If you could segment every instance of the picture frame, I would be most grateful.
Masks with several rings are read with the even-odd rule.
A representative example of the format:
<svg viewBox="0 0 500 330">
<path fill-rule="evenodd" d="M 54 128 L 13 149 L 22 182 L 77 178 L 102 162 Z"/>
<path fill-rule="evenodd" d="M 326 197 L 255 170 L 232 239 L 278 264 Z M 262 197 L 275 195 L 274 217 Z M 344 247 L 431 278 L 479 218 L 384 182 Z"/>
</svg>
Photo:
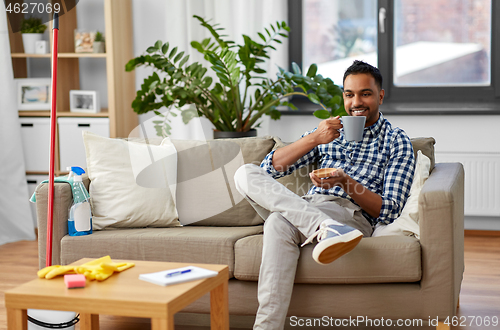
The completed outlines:
<svg viewBox="0 0 500 330">
<path fill-rule="evenodd" d="M 97 113 L 101 111 L 99 99 L 99 94 L 97 91 L 75 90 L 70 90 L 70 112 L 87 113 Z"/>
<path fill-rule="evenodd" d="M 17 95 L 17 104 L 18 110 L 42 111 L 51 109 L 51 78 L 19 78 L 15 79 L 17 87 L 16 89 Z"/>
<path fill-rule="evenodd" d="M 95 38 L 96 32 L 97 31 L 88 31 L 76 30 L 74 31 L 75 53 L 93 53 L 93 43 Z"/>
</svg>

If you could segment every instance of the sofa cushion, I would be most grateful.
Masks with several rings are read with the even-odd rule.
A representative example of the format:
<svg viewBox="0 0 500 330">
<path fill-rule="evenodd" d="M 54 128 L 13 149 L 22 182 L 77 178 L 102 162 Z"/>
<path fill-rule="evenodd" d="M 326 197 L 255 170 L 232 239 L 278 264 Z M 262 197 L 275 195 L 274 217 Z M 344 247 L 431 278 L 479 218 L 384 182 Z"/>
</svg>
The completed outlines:
<svg viewBox="0 0 500 330">
<path fill-rule="evenodd" d="M 181 225 L 212 226 L 251 226 L 264 223 L 262 219 L 236 189 L 233 178 L 236 170 L 242 165 L 248 163 L 260 164 L 263 159 L 272 149 L 276 142 L 271 136 L 261 137 L 211 140 L 207 141 L 195 140 L 171 140 L 177 151 L 177 172 L 176 205 Z M 154 137 L 148 139 L 147 143 L 158 146 L 163 138 Z M 129 141 L 145 143 L 146 138 L 129 137 Z"/>
<path fill-rule="evenodd" d="M 153 145 L 103 137 L 84 130 L 83 139 L 85 146 L 88 176 L 91 181 L 89 192 L 91 197 L 93 217 L 93 229 L 100 230 L 108 226 L 126 228 L 179 226 L 174 198 L 175 194 L 176 167 L 177 163 L 175 149 L 169 138 L 165 138 L 159 145 Z"/>
<path fill-rule="evenodd" d="M 419 209 L 418 202 L 421 191 L 430 173 L 430 159 L 421 152 L 419 149 L 416 164 L 414 177 L 410 192 L 410 195 L 399 217 L 392 223 L 387 225 L 378 222 L 372 234 L 372 237 L 398 235 L 414 236 L 418 239 L 420 238 L 419 215 Z"/>
<path fill-rule="evenodd" d="M 414 150 L 414 155 L 416 160 L 417 158 L 417 154 L 418 150 L 421 150 L 424 155 L 428 157 L 429 157 L 431 163 L 430 168 L 431 172 L 435 165 L 435 156 L 434 151 L 435 139 L 431 137 L 418 137 L 416 138 L 411 138 L 411 142 Z"/>
<path fill-rule="evenodd" d="M 237 169 L 242 165 L 248 163 L 259 164 L 274 145 L 273 137 L 257 138 L 224 139 L 207 141 L 179 140 L 172 140 L 178 152 L 177 191 L 176 205 L 181 225 L 193 224 L 197 226 L 250 226 L 264 223 L 262 219 L 251 206 L 235 188 L 234 175 Z"/>
<path fill-rule="evenodd" d="M 61 241 L 61 263 L 65 265 L 85 257 L 92 258 L 98 258 L 108 254 L 113 259 L 120 259 L 160 261 L 220 264 L 225 264 L 229 266 L 229 273 L 232 278 L 234 269 L 234 245 L 237 240 L 247 236 L 262 233 L 262 226 L 216 228 L 218 227 L 205 227 L 188 226 L 184 227 L 162 228 L 123 229 L 103 230 L 94 232 L 92 235 L 73 237 L 66 235 Z"/>
<path fill-rule="evenodd" d="M 399 236 L 385 236 L 387 237 L 363 238 L 356 248 L 348 254 L 327 265 L 317 264 L 311 257 L 315 244 L 310 244 L 301 249 L 295 280 L 295 283 L 341 284 L 416 282 L 421 279 L 422 272 L 421 267 L 421 247 L 419 242 L 415 237 Z M 239 239 L 235 245 L 235 262 L 234 277 L 240 280 L 257 281 L 260 268 L 260 263 L 262 252 L 262 234 Z"/>
</svg>

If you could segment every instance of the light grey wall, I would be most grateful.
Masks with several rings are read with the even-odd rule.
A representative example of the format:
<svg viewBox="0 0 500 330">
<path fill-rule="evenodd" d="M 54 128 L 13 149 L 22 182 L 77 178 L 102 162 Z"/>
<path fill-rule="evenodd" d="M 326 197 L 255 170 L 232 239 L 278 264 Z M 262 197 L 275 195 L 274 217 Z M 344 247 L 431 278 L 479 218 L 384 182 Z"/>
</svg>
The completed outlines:
<svg viewBox="0 0 500 330">
<path fill-rule="evenodd" d="M 140 56 L 150 46 L 154 45 L 157 40 L 161 40 L 165 41 L 165 17 L 166 6 L 163 1 L 153 0 L 132 0 L 133 11 L 133 39 L 134 43 L 133 52 L 134 56 Z M 152 69 L 141 68 L 141 70 L 135 70 L 136 82 L 136 90 L 140 89 L 142 82 L 152 73 Z M 140 115 L 139 118 L 140 122 L 142 123 L 154 117 L 154 113 L 150 112 L 151 113 Z"/>
</svg>

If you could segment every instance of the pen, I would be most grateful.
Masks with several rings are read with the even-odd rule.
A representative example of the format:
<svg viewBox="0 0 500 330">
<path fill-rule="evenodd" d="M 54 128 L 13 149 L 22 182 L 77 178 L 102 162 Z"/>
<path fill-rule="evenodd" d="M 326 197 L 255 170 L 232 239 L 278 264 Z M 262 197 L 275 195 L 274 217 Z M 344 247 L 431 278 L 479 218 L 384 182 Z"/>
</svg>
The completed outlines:
<svg viewBox="0 0 500 330">
<path fill-rule="evenodd" d="M 187 269 L 187 270 L 180 271 L 176 271 L 171 273 L 166 274 L 165 277 L 171 277 L 179 275 L 184 274 L 191 272 L 191 269 Z"/>
</svg>

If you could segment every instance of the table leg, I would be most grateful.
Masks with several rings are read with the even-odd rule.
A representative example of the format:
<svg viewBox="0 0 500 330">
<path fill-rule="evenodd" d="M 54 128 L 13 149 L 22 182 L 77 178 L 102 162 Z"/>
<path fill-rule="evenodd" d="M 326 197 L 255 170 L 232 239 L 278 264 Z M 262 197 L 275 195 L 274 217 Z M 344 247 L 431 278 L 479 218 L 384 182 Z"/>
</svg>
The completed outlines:
<svg viewBox="0 0 500 330">
<path fill-rule="evenodd" d="M 211 315 L 211 329 L 224 330 L 229 330 L 229 323 L 228 300 L 228 282 L 226 281 L 214 289 L 210 293 Z"/>
<path fill-rule="evenodd" d="M 80 313 L 80 329 L 83 330 L 99 330 L 99 315 L 97 314 Z"/>
<path fill-rule="evenodd" d="M 10 330 L 27 330 L 27 310 L 15 309 L 7 308 L 7 329 Z"/>
<path fill-rule="evenodd" d="M 174 328 L 174 318 L 175 317 L 171 316 L 167 319 L 156 318 L 152 318 L 151 323 L 151 330 L 173 330 Z"/>
</svg>

